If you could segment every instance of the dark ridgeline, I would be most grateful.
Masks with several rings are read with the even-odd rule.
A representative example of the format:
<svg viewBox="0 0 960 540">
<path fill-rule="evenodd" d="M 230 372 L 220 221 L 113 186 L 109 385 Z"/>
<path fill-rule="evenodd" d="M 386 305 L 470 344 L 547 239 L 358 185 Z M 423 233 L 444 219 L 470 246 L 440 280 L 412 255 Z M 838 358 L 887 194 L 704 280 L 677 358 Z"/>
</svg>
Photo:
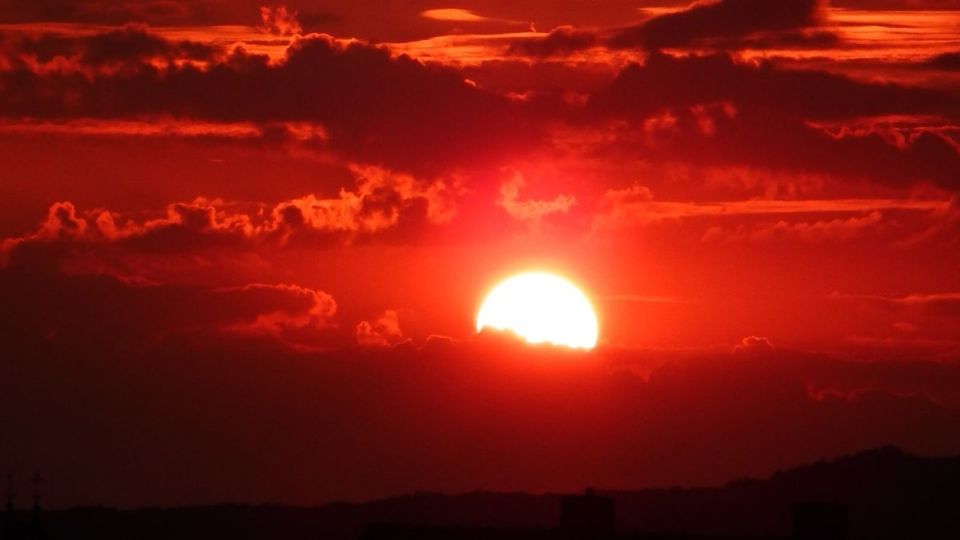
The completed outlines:
<svg viewBox="0 0 960 540">
<path fill-rule="evenodd" d="M 765 480 L 739 480 L 721 487 L 684 489 L 679 488 L 591 493 L 569 496 L 510 493 L 475 493 L 452 496 L 422 493 L 357 504 L 339 503 L 310 508 L 275 505 L 251 506 L 234 505 L 128 510 L 91 508 L 38 512 L 8 510 L 6 523 L 40 523 L 50 539 L 145 540 L 228 538 L 232 540 L 358 540 L 582 540 L 607 537 L 613 540 L 710 537 L 742 538 L 753 537 L 829 540 L 848 538 L 960 538 L 960 457 L 919 458 L 892 448 L 883 448 L 777 473 Z M 4 528 L 3 540 L 32 537 L 28 528 Z"/>
</svg>

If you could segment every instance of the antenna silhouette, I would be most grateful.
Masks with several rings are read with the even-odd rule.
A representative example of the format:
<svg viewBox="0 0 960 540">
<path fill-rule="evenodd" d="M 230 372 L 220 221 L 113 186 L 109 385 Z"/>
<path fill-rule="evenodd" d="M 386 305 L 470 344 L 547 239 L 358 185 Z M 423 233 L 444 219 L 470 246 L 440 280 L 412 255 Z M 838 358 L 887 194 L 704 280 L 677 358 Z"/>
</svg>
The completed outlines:
<svg viewBox="0 0 960 540">
<path fill-rule="evenodd" d="M 34 511 L 40 512 L 41 508 L 41 494 L 40 487 L 42 483 L 43 479 L 38 472 L 33 475 L 32 479 L 34 490 Z"/>
<path fill-rule="evenodd" d="M 13 481 L 13 477 L 12 473 L 8 472 L 6 476 L 7 483 L 6 492 L 6 510 L 8 514 L 12 514 L 14 510 L 14 500 Z"/>
</svg>

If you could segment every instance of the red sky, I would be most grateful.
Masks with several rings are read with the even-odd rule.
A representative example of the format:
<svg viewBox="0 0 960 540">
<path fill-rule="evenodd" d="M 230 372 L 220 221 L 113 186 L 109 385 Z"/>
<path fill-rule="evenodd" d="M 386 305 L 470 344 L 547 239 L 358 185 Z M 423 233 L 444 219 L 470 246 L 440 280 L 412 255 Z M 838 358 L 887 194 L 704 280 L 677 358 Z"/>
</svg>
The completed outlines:
<svg viewBox="0 0 960 540">
<path fill-rule="evenodd" d="M 354 2 L 308 0 L 282 5 L 243 0 L 0 1 L 0 446 L 0 464 L 25 478 L 37 470 L 47 476 L 50 504 L 181 504 L 229 500 L 307 503 L 376 497 L 416 490 L 544 490 L 716 483 L 883 443 L 926 454 L 960 452 L 960 2 L 950 0 L 725 0 L 696 2 L 498 0 Z M 509 274 L 528 269 L 556 270 L 583 286 L 599 313 L 600 346 L 589 354 L 535 347 L 474 334 L 474 316 L 485 291 Z"/>
</svg>

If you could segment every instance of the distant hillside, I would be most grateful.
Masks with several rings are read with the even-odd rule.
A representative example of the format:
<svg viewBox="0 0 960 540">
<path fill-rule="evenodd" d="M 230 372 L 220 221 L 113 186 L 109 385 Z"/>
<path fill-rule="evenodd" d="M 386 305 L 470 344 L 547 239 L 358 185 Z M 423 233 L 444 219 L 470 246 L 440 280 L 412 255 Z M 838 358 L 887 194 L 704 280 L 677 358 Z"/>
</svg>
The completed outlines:
<svg viewBox="0 0 960 540">
<path fill-rule="evenodd" d="M 624 530 L 669 531 L 711 534 L 788 534 L 791 526 L 791 505 L 799 501 L 820 501 L 845 503 L 849 508 L 849 526 L 852 537 L 888 537 L 911 538 L 949 536 L 948 531 L 960 535 L 960 457 L 924 458 L 909 455 L 896 448 L 884 447 L 826 462 L 821 462 L 774 474 L 768 480 L 741 480 L 716 488 L 653 490 L 615 493 L 618 509 L 619 526 Z"/>
<path fill-rule="evenodd" d="M 790 507 L 796 501 L 826 501 L 846 503 L 850 510 L 851 537 L 960 537 L 960 457 L 938 458 L 913 457 L 891 446 L 776 473 L 767 480 L 739 480 L 722 487 L 687 489 L 653 489 L 625 492 L 605 492 L 616 500 L 618 530 L 622 532 L 661 532 L 718 535 L 788 535 L 791 527 Z M 559 496 L 500 493 L 473 493 L 461 495 L 417 494 L 358 504 L 337 503 L 315 508 L 279 506 L 223 506 L 123 511 L 89 508 L 50 512 L 42 516 L 49 538 L 97 538 L 102 540 L 179 538 L 286 539 L 357 539 L 370 523 L 400 523 L 486 527 L 555 528 L 559 521 Z"/>
</svg>

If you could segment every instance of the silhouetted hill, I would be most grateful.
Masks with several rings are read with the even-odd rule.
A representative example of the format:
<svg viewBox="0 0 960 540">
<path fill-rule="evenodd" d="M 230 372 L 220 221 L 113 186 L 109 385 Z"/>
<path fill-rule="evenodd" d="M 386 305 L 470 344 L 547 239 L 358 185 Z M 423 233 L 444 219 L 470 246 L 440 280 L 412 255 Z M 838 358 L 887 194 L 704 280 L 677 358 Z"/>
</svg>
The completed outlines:
<svg viewBox="0 0 960 540">
<path fill-rule="evenodd" d="M 790 533 L 791 509 L 793 503 L 812 501 L 843 503 L 848 506 L 851 537 L 896 537 L 900 538 L 943 537 L 947 532 L 960 533 L 960 457 L 924 458 L 909 455 L 896 448 L 885 447 L 776 473 L 766 480 L 740 480 L 715 488 L 652 490 L 613 493 L 618 505 L 618 526 L 623 530 L 679 531 L 712 534 L 782 535 Z"/>
<path fill-rule="evenodd" d="M 621 532 L 648 532 L 717 535 L 789 535 L 791 530 L 791 505 L 796 502 L 822 501 L 843 503 L 849 507 L 851 537 L 960 538 L 960 457 L 924 458 L 908 455 L 895 448 L 886 447 L 776 473 L 766 480 L 739 480 L 720 487 L 685 489 L 681 488 L 602 492 L 616 500 L 617 529 Z M 227 505 L 221 506 L 117 511 L 99 508 L 83 508 L 45 513 L 44 526 L 50 538 L 138 539 L 143 540 L 175 538 L 290 539 L 356 539 L 374 522 L 459 527 L 553 529 L 559 523 L 559 496 L 482 492 L 451 496 L 421 493 L 358 504 L 338 503 L 314 508 Z"/>
</svg>

